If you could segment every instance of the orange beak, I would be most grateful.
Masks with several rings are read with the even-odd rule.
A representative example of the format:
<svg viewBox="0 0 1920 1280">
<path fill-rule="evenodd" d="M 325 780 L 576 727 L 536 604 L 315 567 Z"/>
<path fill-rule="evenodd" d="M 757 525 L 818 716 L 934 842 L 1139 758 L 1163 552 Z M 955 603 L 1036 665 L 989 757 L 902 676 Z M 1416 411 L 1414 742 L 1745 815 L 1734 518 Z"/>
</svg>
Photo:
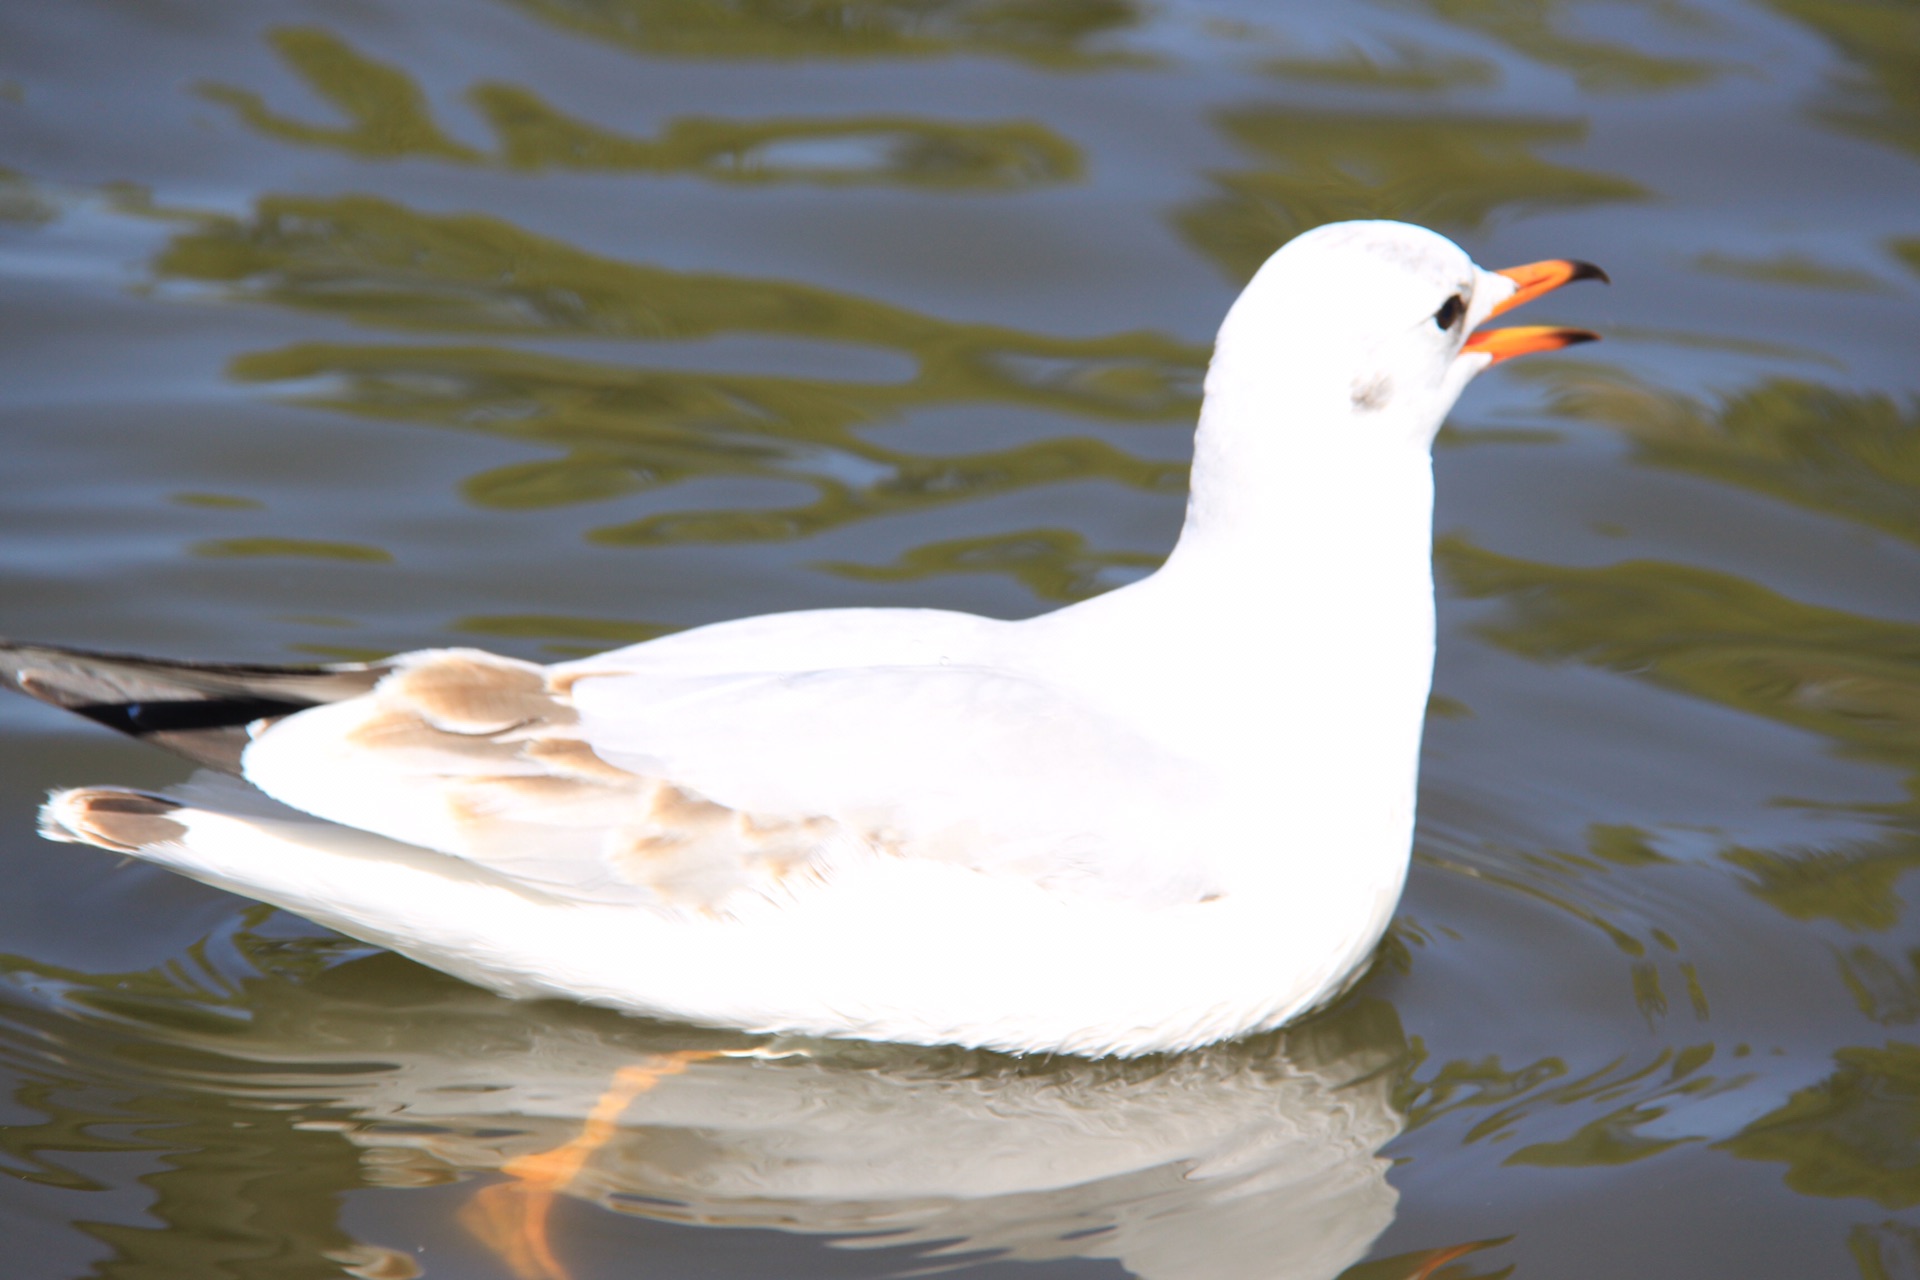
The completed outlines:
<svg viewBox="0 0 1920 1280">
<path fill-rule="evenodd" d="M 1584 330 L 1546 326 L 1522 326 L 1473 332 L 1464 344 L 1463 351 L 1490 355 L 1490 365 L 1519 355 L 1559 349 L 1600 339 L 1597 334 Z M 1592 278 L 1611 283 L 1604 270 L 1592 264 L 1573 260 L 1548 260 L 1496 271 L 1516 284 L 1516 291 L 1492 309 L 1490 319 L 1573 281 Z"/>
</svg>

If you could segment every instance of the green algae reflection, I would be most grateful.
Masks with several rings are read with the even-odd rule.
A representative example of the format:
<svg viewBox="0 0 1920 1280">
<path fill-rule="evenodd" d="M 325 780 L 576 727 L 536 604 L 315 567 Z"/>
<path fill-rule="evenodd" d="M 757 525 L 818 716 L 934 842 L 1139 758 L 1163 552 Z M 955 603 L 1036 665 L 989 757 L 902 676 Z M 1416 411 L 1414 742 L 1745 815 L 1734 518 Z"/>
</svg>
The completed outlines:
<svg viewBox="0 0 1920 1280">
<path fill-rule="evenodd" d="M 1741 1133 L 1719 1145 L 1734 1155 L 1747 1159 L 1787 1163 L 1787 1186 L 1804 1195 L 1865 1198 L 1891 1210 L 1920 1207 L 1920 1046 L 1894 1042 L 1881 1047 L 1847 1047 L 1835 1053 L 1836 1069 L 1824 1081 L 1796 1092 L 1785 1105 L 1749 1124 Z"/>
<path fill-rule="evenodd" d="M 1390 43 L 1391 58 L 1379 58 L 1354 45 L 1336 54 L 1317 57 L 1294 56 L 1269 59 L 1259 69 L 1282 80 L 1302 84 L 1396 93 L 1438 93 L 1456 89 L 1491 87 L 1500 81 L 1498 65 L 1488 59 L 1439 53 L 1408 42 Z"/>
<path fill-rule="evenodd" d="M 1902 0 L 1769 0 L 1769 7 L 1821 34 L 1852 66 L 1813 105 L 1814 117 L 1843 131 L 1920 154 L 1920 10 Z"/>
<path fill-rule="evenodd" d="M 1354 218 L 1395 218 L 1454 232 L 1479 228 L 1497 212 L 1580 206 L 1642 198 L 1645 191 L 1624 178 L 1563 165 L 1542 157 L 1543 150 L 1573 146 L 1584 139 L 1587 127 L 1578 120 L 1424 112 L 1403 114 L 1339 113 L 1280 107 L 1256 107 L 1225 112 L 1216 119 L 1221 132 L 1258 162 L 1254 167 L 1211 174 L 1220 193 L 1179 211 L 1175 222 L 1191 243 L 1237 280 L 1246 279 L 1275 248 L 1301 231 L 1323 223 Z"/>
<path fill-rule="evenodd" d="M 1498 597 L 1509 603 L 1506 616 L 1483 627 L 1483 634 L 1503 648 L 1539 660 L 1573 660 L 1643 679 L 1717 704 L 1823 735 L 1847 755 L 1905 771 L 1913 799 L 1884 814 L 1896 824 L 1883 839 L 1854 847 L 1787 851 L 1730 848 L 1721 856 L 1745 874 L 1750 891 L 1794 919 L 1829 919 L 1857 930 L 1891 928 L 1902 911 L 1895 885 L 1904 873 L 1920 864 L 1920 739 L 1920 628 L 1798 603 L 1729 574 L 1646 560 L 1590 569 L 1553 566 L 1502 556 L 1453 537 L 1436 548 L 1446 580 L 1465 597 Z"/>
<path fill-rule="evenodd" d="M 1849 1231 L 1848 1248 L 1858 1266 L 1861 1280 L 1892 1280 L 1920 1274 L 1920 1228 L 1890 1220 L 1875 1224 L 1857 1224 Z"/>
<path fill-rule="evenodd" d="M 1116 419 L 1153 420 L 1191 408 L 1191 381 L 1204 353 L 1191 346 L 1146 333 L 1088 340 L 1055 339 L 996 326 L 959 324 L 825 288 L 718 274 L 684 273 L 598 256 L 487 215 L 431 215 L 374 197 L 267 196 L 250 219 L 201 214 L 158 255 L 152 266 L 157 277 L 219 286 L 228 298 L 333 314 L 370 328 L 519 337 L 687 340 L 729 334 L 752 334 L 858 344 L 910 354 L 939 380 L 987 397 L 1069 407 Z"/>
<path fill-rule="evenodd" d="M 286 64 L 346 121 L 341 124 L 317 124 L 274 113 L 256 92 L 225 84 L 200 85 L 200 94 L 229 108 L 249 127 L 284 142 L 335 149 L 367 160 L 416 158 L 525 171 L 555 170 L 693 176 L 729 182 L 803 181 L 823 185 L 886 184 L 938 189 L 1003 190 L 1076 180 L 1083 166 L 1077 149 L 1040 123 L 953 123 L 899 116 L 754 120 L 676 117 L 655 137 L 639 137 L 570 117 L 525 88 L 495 83 L 477 84 L 468 97 L 496 137 L 492 152 L 475 149 L 450 137 L 434 119 L 425 94 L 405 70 L 365 56 L 326 30 L 283 27 L 269 38 Z"/>
<path fill-rule="evenodd" d="M 522 12 L 593 40 L 656 57 L 741 58 L 903 58 L 965 55 L 999 57 L 1058 68 L 1091 68 L 1144 60 L 1114 47 L 1114 38 L 1141 24 L 1146 7 L 1131 0 L 506 0 Z"/>
<path fill-rule="evenodd" d="M 1882 1026 L 1900 1026 L 1920 1021 L 1920 947 L 1908 950 L 1902 960 L 1891 958 L 1866 945 L 1856 945 L 1839 956 L 1841 976 L 1863 1014 Z"/>
<path fill-rule="evenodd" d="M 1588 569 L 1552 566 L 1494 554 L 1457 538 L 1442 540 L 1437 555 L 1446 577 L 1464 596 L 1504 598 L 1510 610 L 1483 633 L 1504 648 L 1542 661 L 1581 661 L 1822 736 L 1843 754 L 1904 773 L 1911 800 L 1867 810 L 1890 825 L 1885 837 L 1841 847 L 1797 850 L 1727 849 L 1721 856 L 1744 875 L 1751 891 L 1795 920 L 1831 920 L 1856 930 L 1886 930 L 1901 918 L 1898 881 L 1920 862 L 1920 627 L 1801 603 L 1728 574 L 1648 560 Z M 1723 483 L 1920 544 L 1920 399 L 1838 389 L 1800 380 L 1771 378 L 1710 400 L 1671 392 L 1619 373 L 1561 367 L 1535 371 L 1553 379 L 1549 412 L 1566 419 L 1606 426 L 1631 439 L 1638 462 Z"/>
<path fill-rule="evenodd" d="M 901 582 L 959 573 L 1003 573 L 1021 582 L 1038 598 L 1062 603 L 1082 599 L 1157 567 L 1162 556 L 1132 553 L 1103 553 L 1092 548 L 1081 534 L 1068 529 L 1035 529 L 1006 534 L 929 543 L 909 550 L 894 564 L 879 566 L 832 562 L 819 567 L 864 581 Z"/>
<path fill-rule="evenodd" d="M 268 536 L 203 541 L 194 545 L 194 554 L 212 558 L 299 558 L 328 560 L 352 563 L 392 563 L 394 556 L 382 548 L 353 543 Z"/>
<path fill-rule="evenodd" d="M 327 1128 L 327 1103 L 277 1085 L 302 1059 L 298 1053 L 239 1072 L 253 1098 L 235 1099 L 208 1085 L 225 1063 L 203 1049 L 182 1050 L 181 1041 L 218 1042 L 246 1030 L 255 1012 L 215 969 L 212 956 L 231 940 L 220 936 L 194 944 L 186 957 L 162 970 L 101 977 L 61 970 L 35 970 L 15 957 L 0 957 L 0 1060 L 24 1082 L 12 1099 L 25 1115 L 0 1129 L 0 1150 L 14 1176 L 54 1186 L 89 1191 L 98 1185 L 74 1167 L 102 1157 L 159 1165 L 139 1179 L 151 1197 L 132 1221 L 75 1220 L 74 1227 L 109 1248 L 88 1274 L 103 1280 L 142 1280 L 156 1276 L 269 1276 L 305 1280 L 341 1274 L 328 1256 L 352 1257 L 358 1244 L 337 1225 L 338 1195 L 365 1184 L 358 1155 Z M 317 972 L 325 953 L 355 946 L 316 939 L 296 949 L 242 932 L 230 941 L 271 970 Z M 158 1036 L 131 1034 L 128 1028 L 145 1026 Z"/>
<path fill-rule="evenodd" d="M 1635 443 L 1637 457 L 1646 463 L 1727 483 L 1920 543 L 1920 394 L 1901 399 L 1885 393 L 1846 391 L 1803 380 L 1771 378 L 1712 401 L 1671 392 L 1618 372 L 1563 368 L 1535 373 L 1552 379 L 1549 409 L 1559 417 L 1617 429 Z"/>
<path fill-rule="evenodd" d="M 54 221 L 60 215 L 57 206 L 38 191 L 33 183 L 22 175 L 0 166 L 0 223 L 45 224 Z"/>
<path fill-rule="evenodd" d="M 428 216 L 379 199 L 265 197 L 251 219 L 201 215 L 154 262 L 159 278 L 215 288 L 231 300 L 325 313 L 388 332 L 622 343 L 757 337 L 832 343 L 899 361 L 901 377 L 867 380 L 660 369 L 485 343 L 309 343 L 237 357 L 230 370 L 241 381 L 288 386 L 289 399 L 335 411 L 504 436 L 563 451 L 561 458 L 512 465 L 469 478 L 464 491 L 477 504 L 509 509 L 601 501 L 714 475 L 794 481 L 815 496 L 792 507 L 668 512 L 598 531 L 610 543 L 735 542 L 800 537 L 856 520 L 1041 485 L 1098 479 L 1154 492 L 1179 492 L 1185 467 L 1137 457 L 1100 438 L 1074 432 L 972 453 L 930 456 L 892 448 L 862 433 L 917 409 L 959 405 L 1012 406 L 1088 423 L 1188 423 L 1203 353 L 1152 333 L 1063 340 L 997 326 L 954 323 L 833 290 L 783 282 L 674 271 L 604 258 L 481 215 Z"/>
<path fill-rule="evenodd" d="M 1656 1157 L 1696 1138 L 1653 1137 L 1638 1131 L 1678 1109 L 1746 1087 L 1754 1078 L 1734 1058 L 1717 1070 L 1708 1070 L 1720 1052 L 1710 1043 L 1658 1050 L 1638 1063 L 1626 1055 L 1576 1075 L 1558 1056 L 1508 1068 L 1497 1058 L 1449 1061 L 1423 1074 L 1422 1047 L 1416 1043 L 1416 1060 L 1400 1084 L 1395 1103 L 1407 1112 L 1409 1130 L 1449 1121 L 1463 1126 L 1460 1142 L 1504 1144 L 1529 1131 L 1573 1125 L 1564 1136 L 1514 1147 L 1502 1160 L 1506 1165 L 1565 1168 L 1618 1166 Z"/>
<path fill-rule="evenodd" d="M 1603 3 L 1579 0 L 1402 0 L 1444 22 L 1495 40 L 1534 62 L 1569 72 L 1581 88 L 1590 92 L 1644 92 L 1674 89 L 1701 84 L 1725 69 L 1706 59 L 1657 54 L 1624 42 L 1571 33 L 1570 27 L 1604 28 L 1587 15 L 1600 11 L 1639 10 L 1635 17 L 1650 16 L 1672 28 L 1695 31 L 1712 28 L 1716 20 L 1707 10 L 1672 0 L 1609 0 Z"/>
<path fill-rule="evenodd" d="M 1804 254 L 1785 253 L 1766 258 L 1748 257 L 1712 252 L 1697 256 L 1692 263 L 1697 270 L 1763 284 L 1836 292 L 1881 293 L 1890 291 L 1887 283 L 1872 273 L 1829 264 Z"/>
<path fill-rule="evenodd" d="M 1436 548 L 1443 574 L 1459 594 L 1505 601 L 1506 611 L 1481 629 L 1495 645 L 1540 661 L 1579 661 L 1821 736 L 1842 754 L 1904 773 L 1910 798 L 1902 804 L 1855 807 L 1882 822 L 1884 834 L 1823 848 L 1722 848 L 1719 858 L 1753 896 L 1796 922 L 1829 922 L 1860 934 L 1889 931 L 1903 918 L 1901 882 L 1920 862 L 1920 627 L 1797 602 L 1730 574 L 1653 561 L 1633 561 L 1594 568 L 1548 565 L 1500 555 L 1452 537 Z M 1775 378 L 1713 400 L 1676 395 L 1618 375 L 1548 369 L 1553 413 L 1623 431 L 1643 464 L 1687 472 L 1910 540 L 1920 542 L 1920 403 Z M 1834 1072 L 1718 1146 L 1738 1158 L 1786 1163 L 1788 1185 L 1800 1194 L 1863 1199 L 1901 1210 L 1920 1204 L 1920 1064 L 1911 1044 L 1841 1049 Z M 1865 1016 L 1883 1025 L 1904 1025 L 1920 1015 L 1920 952 L 1897 958 L 1862 942 L 1834 952 L 1841 981 Z M 1606 1164 L 1657 1152 L 1666 1140 L 1648 1141 L 1634 1130 L 1662 1109 L 1635 1098 L 1560 1141 L 1523 1148 L 1509 1160 L 1524 1163 Z M 1856 1240 L 1856 1255 L 1878 1260 L 1883 1242 L 1870 1232 Z"/>
</svg>

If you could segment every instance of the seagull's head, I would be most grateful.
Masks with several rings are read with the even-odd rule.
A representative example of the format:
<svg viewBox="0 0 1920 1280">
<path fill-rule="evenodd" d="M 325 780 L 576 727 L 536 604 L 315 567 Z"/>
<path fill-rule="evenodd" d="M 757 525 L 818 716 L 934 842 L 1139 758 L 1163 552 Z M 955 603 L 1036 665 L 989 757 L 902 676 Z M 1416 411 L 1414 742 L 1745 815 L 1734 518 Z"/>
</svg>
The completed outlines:
<svg viewBox="0 0 1920 1280">
<path fill-rule="evenodd" d="M 1234 418 L 1253 417 L 1258 430 L 1287 433 L 1301 448 L 1428 449 L 1445 415 L 1471 378 L 1492 364 L 1530 352 L 1553 350 L 1598 338 L 1585 330 L 1540 326 L 1483 329 L 1489 319 L 1573 280 L 1607 278 L 1599 268 L 1580 261 L 1552 260 L 1499 270 L 1480 269 L 1461 248 L 1431 230 L 1397 222 L 1359 221 L 1326 225 L 1296 237 L 1268 259 L 1233 306 L 1222 326 L 1207 383 L 1209 399 L 1228 399 Z"/>
</svg>

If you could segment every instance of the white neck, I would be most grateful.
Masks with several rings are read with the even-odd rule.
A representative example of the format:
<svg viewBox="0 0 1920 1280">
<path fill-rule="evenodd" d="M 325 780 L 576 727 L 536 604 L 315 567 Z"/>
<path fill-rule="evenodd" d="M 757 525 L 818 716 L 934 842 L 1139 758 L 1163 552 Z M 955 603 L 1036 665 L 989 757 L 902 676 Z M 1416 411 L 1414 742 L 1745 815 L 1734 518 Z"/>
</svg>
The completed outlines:
<svg viewBox="0 0 1920 1280">
<path fill-rule="evenodd" d="M 1433 654 L 1431 461 L 1424 449 L 1305 451 L 1298 435 L 1232 416 L 1242 407 L 1231 397 L 1211 396 L 1197 436 L 1189 512 L 1178 545 L 1162 570 L 1142 582 L 1037 621 L 1059 631 L 1062 680 L 1126 691 L 1118 705 L 1134 707 L 1155 741 L 1174 745 L 1231 784 L 1240 800 L 1281 816 L 1292 847 L 1343 845 L 1404 863 Z"/>
<path fill-rule="evenodd" d="M 1327 718 L 1366 717 L 1357 701 L 1343 714 L 1336 704 L 1392 694 L 1396 718 L 1419 724 L 1431 671 L 1433 637 L 1431 555 L 1432 482 L 1430 457 L 1420 449 L 1312 451 L 1300 447 L 1299 437 L 1230 418 L 1236 405 L 1211 398 L 1198 431 L 1187 517 L 1177 545 L 1162 570 L 1140 583 L 1051 616 L 1062 624 L 1096 623 L 1113 658 L 1113 676 L 1130 682 L 1180 673 L 1170 696 L 1201 695 L 1201 685 L 1240 690 L 1224 696 L 1229 704 L 1260 695 L 1299 704 L 1304 685 L 1328 692 Z"/>
<path fill-rule="evenodd" d="M 1197 428 L 1186 517 L 1178 543 L 1163 573 L 1217 572 L 1230 566 L 1258 575 L 1248 589 L 1306 587 L 1312 582 L 1363 605 L 1377 600 L 1383 586 L 1365 576 L 1415 564 L 1426 579 L 1431 537 L 1432 490 L 1430 453 L 1392 439 L 1370 444 L 1360 422 L 1301 430 L 1296 424 L 1264 421 L 1270 401 L 1237 388 L 1210 394 Z"/>
</svg>

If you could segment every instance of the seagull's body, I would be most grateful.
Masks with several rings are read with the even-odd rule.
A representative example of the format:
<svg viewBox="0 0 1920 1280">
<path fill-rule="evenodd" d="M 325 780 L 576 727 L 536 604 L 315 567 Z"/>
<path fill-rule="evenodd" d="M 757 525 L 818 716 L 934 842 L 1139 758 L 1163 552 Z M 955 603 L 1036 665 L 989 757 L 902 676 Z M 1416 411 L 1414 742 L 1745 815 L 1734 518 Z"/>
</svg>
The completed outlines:
<svg viewBox="0 0 1920 1280">
<path fill-rule="evenodd" d="M 1099 1055 L 1174 1050 L 1273 1026 L 1329 998 L 1357 973 L 1389 921 L 1409 864 L 1419 744 L 1433 658 L 1430 443 L 1470 377 L 1495 360 L 1588 337 L 1566 330 L 1471 330 L 1495 311 L 1592 270 L 1571 263 L 1487 273 L 1438 235 L 1398 223 L 1345 223 L 1308 233 L 1274 254 L 1226 318 L 1207 379 L 1186 525 L 1166 566 L 1141 582 L 1038 618 L 1009 622 L 933 610 L 830 610 L 747 618 L 548 668 L 469 650 L 422 651 L 373 665 L 292 672 L 147 664 L 26 648 L 13 650 L 14 684 L 236 769 L 268 802 L 232 787 L 166 799 L 98 788 L 56 794 L 44 813 L 47 833 L 128 852 L 280 906 L 507 994 L 566 996 L 665 1018 L 767 1031 Z M 249 722 L 237 760 L 206 743 Z M 155 706 L 234 705 L 169 720 Z"/>
</svg>

